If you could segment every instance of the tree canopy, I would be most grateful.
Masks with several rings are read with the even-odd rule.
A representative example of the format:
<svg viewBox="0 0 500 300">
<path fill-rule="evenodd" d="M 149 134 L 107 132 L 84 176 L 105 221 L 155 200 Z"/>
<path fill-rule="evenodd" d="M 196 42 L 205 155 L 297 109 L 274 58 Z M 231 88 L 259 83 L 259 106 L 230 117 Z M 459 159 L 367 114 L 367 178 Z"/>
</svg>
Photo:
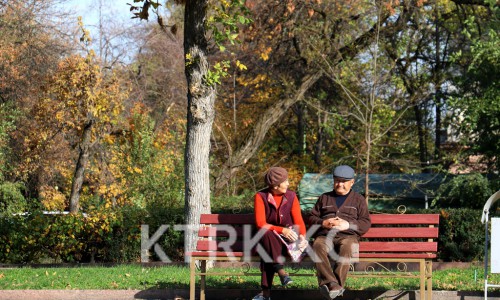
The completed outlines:
<svg viewBox="0 0 500 300">
<path fill-rule="evenodd" d="M 109 20 L 102 18 L 100 30 L 92 44 L 84 46 L 76 15 L 71 17 L 72 24 L 56 22 L 56 14 L 68 15 L 51 1 L 15 1 L 0 1 L 0 175 L 1 203 L 19 202 L 19 209 L 67 210 L 77 193 L 81 210 L 130 206 L 144 208 L 157 200 L 188 209 L 196 203 L 208 212 L 218 199 L 247 194 L 263 187 L 262 176 L 269 167 L 279 165 L 288 169 L 293 190 L 305 172 L 327 172 L 340 163 L 350 164 L 360 173 L 479 172 L 498 179 L 500 101 L 498 91 L 499 49 L 498 44 L 499 12 L 495 1 L 346 1 L 304 0 L 268 1 L 136 1 L 130 6 L 131 16 L 148 17 L 148 22 L 131 19 L 126 42 L 133 40 L 135 50 L 125 54 L 120 47 L 104 47 L 118 26 Z M 203 156 L 203 162 L 196 166 L 198 156 Z"/>
</svg>

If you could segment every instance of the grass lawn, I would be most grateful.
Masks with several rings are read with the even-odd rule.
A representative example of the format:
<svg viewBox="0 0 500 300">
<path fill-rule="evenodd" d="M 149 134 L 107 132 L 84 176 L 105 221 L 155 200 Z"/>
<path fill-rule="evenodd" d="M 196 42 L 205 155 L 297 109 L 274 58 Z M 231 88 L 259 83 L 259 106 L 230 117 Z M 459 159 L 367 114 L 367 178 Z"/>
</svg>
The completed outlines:
<svg viewBox="0 0 500 300">
<path fill-rule="evenodd" d="M 122 265 L 109 267 L 44 268 L 12 268 L 0 269 L 0 289 L 132 289 L 165 289 L 170 288 L 187 289 L 189 285 L 189 268 L 180 266 L 143 267 L 139 265 Z M 467 269 L 452 269 L 436 271 L 433 274 L 433 290 L 482 291 L 484 283 L 483 274 L 485 270 L 480 267 L 471 267 Z M 387 290 L 391 289 L 404 290 L 417 290 L 419 286 L 418 279 L 370 278 L 348 278 L 346 288 L 356 290 Z M 207 278 L 207 285 L 212 288 L 259 288 L 259 276 L 213 276 Z M 315 277 L 305 276 L 293 276 L 294 282 L 293 287 L 303 289 L 317 289 L 317 283 Z M 488 282 L 500 283 L 500 274 L 493 274 Z M 299 272 L 313 272 L 313 270 L 302 270 Z M 276 277 L 275 284 L 280 281 Z M 258 272 L 257 268 L 251 271 Z"/>
</svg>

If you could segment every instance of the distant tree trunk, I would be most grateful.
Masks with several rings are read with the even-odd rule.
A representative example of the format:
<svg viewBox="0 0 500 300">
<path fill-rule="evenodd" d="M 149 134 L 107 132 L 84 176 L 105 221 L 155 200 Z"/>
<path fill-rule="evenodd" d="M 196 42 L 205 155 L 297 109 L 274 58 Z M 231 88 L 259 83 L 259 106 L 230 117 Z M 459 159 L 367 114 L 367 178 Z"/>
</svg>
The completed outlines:
<svg viewBox="0 0 500 300">
<path fill-rule="evenodd" d="M 186 75 L 188 87 L 187 132 L 185 154 L 185 224 L 191 226 L 199 224 L 199 218 L 202 213 L 211 213 L 210 200 L 209 161 L 210 139 L 215 112 L 214 102 L 215 98 L 215 87 L 207 85 L 205 79 L 209 70 L 209 66 L 206 54 L 207 44 L 205 28 L 206 16 L 208 1 L 187 0 L 185 6 L 185 19 L 184 46 L 186 61 Z M 196 231 L 187 230 L 185 234 L 185 252 L 193 251 L 196 245 Z"/>
<path fill-rule="evenodd" d="M 423 118 L 422 113 L 419 107 L 419 105 L 414 105 L 414 110 L 417 128 L 418 137 L 419 149 L 419 155 L 420 165 L 422 169 L 423 172 L 425 173 L 429 171 L 427 167 L 427 149 L 425 139 L 425 132 L 423 122 Z"/>
<path fill-rule="evenodd" d="M 440 92 L 436 90 L 435 107 L 435 113 L 436 117 L 435 124 L 435 138 L 434 159 L 438 162 L 440 161 L 441 155 L 441 150 L 440 152 L 441 145 L 441 141 L 442 137 L 441 130 L 442 123 L 441 116 L 442 112 L 441 105 Z"/>
<path fill-rule="evenodd" d="M 82 185 L 83 185 L 85 169 L 88 163 L 89 159 L 89 151 L 91 144 L 91 134 L 94 121 L 91 119 L 85 124 L 82 135 L 82 139 L 79 146 L 79 155 L 76 166 L 75 171 L 73 178 L 72 187 L 69 202 L 69 208 L 71 213 L 77 213 L 80 207 L 79 202 Z"/>
<path fill-rule="evenodd" d="M 306 123 L 305 122 L 305 111 L 303 103 L 296 103 L 298 104 L 294 105 L 293 110 L 295 113 L 297 117 L 297 144 L 295 145 L 296 153 L 301 156 L 305 154 L 306 143 L 305 132 Z"/>
<path fill-rule="evenodd" d="M 321 167 L 321 155 L 323 151 L 324 144 L 326 132 L 325 134 L 325 126 L 328 120 L 328 114 L 327 112 L 323 112 L 323 119 L 321 113 L 318 113 L 318 131 L 317 135 L 318 135 L 315 146 L 314 159 L 314 161 L 317 167 Z"/>
<path fill-rule="evenodd" d="M 441 62 L 441 47 L 440 38 L 441 40 L 440 23 L 439 25 L 440 19 L 438 9 L 438 5 L 435 5 L 434 9 L 435 15 L 435 20 L 434 20 L 436 28 L 435 31 L 435 56 L 434 75 L 435 97 L 435 115 L 436 119 L 435 124 L 435 138 L 434 159 L 438 161 L 440 160 L 441 156 L 440 150 L 441 146 L 441 116 L 442 112 L 441 97 L 441 75 L 443 66 Z"/>
</svg>

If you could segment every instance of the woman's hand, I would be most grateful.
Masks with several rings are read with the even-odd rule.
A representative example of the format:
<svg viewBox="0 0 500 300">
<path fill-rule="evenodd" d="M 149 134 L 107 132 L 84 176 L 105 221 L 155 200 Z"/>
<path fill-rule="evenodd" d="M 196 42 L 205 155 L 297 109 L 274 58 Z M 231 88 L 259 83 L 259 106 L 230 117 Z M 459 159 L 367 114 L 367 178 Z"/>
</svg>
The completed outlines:
<svg viewBox="0 0 500 300">
<path fill-rule="evenodd" d="M 289 228 L 284 227 L 282 231 L 282 235 L 289 240 L 293 242 L 297 240 L 298 238 L 298 237 L 297 233 L 293 230 Z"/>
</svg>

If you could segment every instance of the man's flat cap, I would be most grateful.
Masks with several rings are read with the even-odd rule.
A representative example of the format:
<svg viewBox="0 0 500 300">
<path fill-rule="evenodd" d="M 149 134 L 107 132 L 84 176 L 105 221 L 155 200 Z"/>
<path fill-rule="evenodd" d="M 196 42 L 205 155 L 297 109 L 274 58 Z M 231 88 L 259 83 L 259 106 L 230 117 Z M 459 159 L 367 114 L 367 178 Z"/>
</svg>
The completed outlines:
<svg viewBox="0 0 500 300">
<path fill-rule="evenodd" d="M 355 174 L 354 170 L 349 166 L 345 165 L 340 165 L 335 168 L 333 172 L 333 177 L 347 179 L 349 180 L 354 178 L 354 174 Z"/>
</svg>

